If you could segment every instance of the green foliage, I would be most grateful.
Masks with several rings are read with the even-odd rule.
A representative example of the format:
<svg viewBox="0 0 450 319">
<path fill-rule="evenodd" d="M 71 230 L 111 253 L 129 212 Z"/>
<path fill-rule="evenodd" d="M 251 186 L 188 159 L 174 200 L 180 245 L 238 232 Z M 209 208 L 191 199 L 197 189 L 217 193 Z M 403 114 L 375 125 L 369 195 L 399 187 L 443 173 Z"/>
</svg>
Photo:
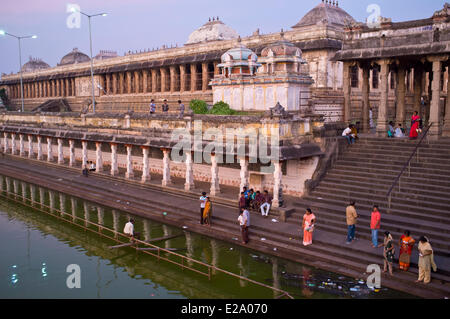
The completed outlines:
<svg viewBox="0 0 450 319">
<path fill-rule="evenodd" d="M 232 110 L 226 102 L 220 101 L 213 105 L 213 107 L 209 110 L 208 114 L 219 115 L 235 115 L 236 113 L 236 111 Z"/>
<path fill-rule="evenodd" d="M 190 104 L 190 107 L 194 113 L 195 114 L 207 114 L 208 112 L 208 107 L 206 102 L 202 100 L 191 100 L 189 106 Z"/>
</svg>

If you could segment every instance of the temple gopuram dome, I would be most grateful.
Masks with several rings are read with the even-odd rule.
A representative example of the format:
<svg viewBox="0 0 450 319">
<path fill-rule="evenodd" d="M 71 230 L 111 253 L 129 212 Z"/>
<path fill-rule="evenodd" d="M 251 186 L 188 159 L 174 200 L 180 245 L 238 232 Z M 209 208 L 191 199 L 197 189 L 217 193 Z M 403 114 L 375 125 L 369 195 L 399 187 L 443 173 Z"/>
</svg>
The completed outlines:
<svg viewBox="0 0 450 319">
<path fill-rule="evenodd" d="M 40 59 L 33 59 L 30 55 L 30 59 L 29 62 L 25 63 L 22 67 L 21 71 L 24 72 L 34 72 L 34 71 L 46 69 L 50 68 L 50 66 L 46 63 Z"/>
<path fill-rule="evenodd" d="M 282 56 L 295 56 L 301 58 L 302 56 L 302 51 L 292 43 L 288 41 L 283 38 L 282 40 L 274 43 L 264 48 L 261 52 L 261 57 Z"/>
<path fill-rule="evenodd" d="M 89 56 L 81 52 L 76 48 L 73 49 L 73 50 L 62 58 L 60 63 L 58 64 L 59 66 L 73 64 L 81 63 L 90 61 L 90 60 Z"/>
<path fill-rule="evenodd" d="M 236 47 L 231 49 L 224 53 L 221 57 L 221 63 L 217 66 L 223 70 L 222 74 L 227 77 L 233 75 L 252 75 L 256 73 L 256 70 L 262 65 L 257 62 L 258 58 L 256 54 L 251 50 L 246 47 L 240 43 L 240 38 L 238 38 L 239 45 Z"/>
<path fill-rule="evenodd" d="M 217 17 L 211 20 L 198 29 L 191 33 L 188 40 L 186 44 L 191 44 L 212 41 L 228 40 L 235 39 L 239 36 L 235 30 L 226 25 Z"/>
<path fill-rule="evenodd" d="M 322 0 L 322 2 L 310 11 L 295 25 L 291 28 L 299 28 L 313 25 L 322 24 L 327 25 L 344 26 L 350 23 L 356 22 L 356 20 L 345 11 L 339 7 L 338 1 Z"/>
</svg>

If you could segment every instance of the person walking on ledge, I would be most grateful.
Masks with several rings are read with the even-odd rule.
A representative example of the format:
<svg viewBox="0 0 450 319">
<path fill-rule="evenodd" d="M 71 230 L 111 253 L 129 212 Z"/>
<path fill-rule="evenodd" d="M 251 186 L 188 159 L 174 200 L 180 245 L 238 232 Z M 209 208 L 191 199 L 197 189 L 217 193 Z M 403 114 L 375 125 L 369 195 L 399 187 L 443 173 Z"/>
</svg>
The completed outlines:
<svg viewBox="0 0 450 319">
<path fill-rule="evenodd" d="M 435 272 L 437 271 L 437 267 L 434 260 L 433 250 L 429 241 L 425 236 L 422 236 L 419 241 L 418 249 L 419 251 L 419 262 L 418 260 L 419 275 L 418 279 L 416 283 L 423 281 L 424 285 L 430 283 L 431 279 L 431 268 Z"/>
<path fill-rule="evenodd" d="M 406 230 L 400 239 L 400 243 L 399 264 L 399 268 L 402 270 L 407 271 L 409 268 L 410 264 L 410 260 L 412 252 L 412 249 L 415 243 L 415 241 L 410 235 L 410 231 Z"/>
<path fill-rule="evenodd" d="M 303 246 L 307 246 L 312 244 L 312 238 L 315 224 L 315 220 L 316 218 L 311 209 L 307 208 L 305 213 L 303 217 L 302 227 L 303 231 Z"/>
<path fill-rule="evenodd" d="M 378 245 L 378 230 L 380 229 L 381 215 L 378 209 L 378 205 L 374 205 L 373 208 L 371 215 L 371 223 L 370 223 L 372 238 L 372 247 L 377 249 Z"/>
<path fill-rule="evenodd" d="M 211 225 L 212 205 L 209 197 L 206 197 L 205 208 L 204 206 L 203 215 L 204 224 L 208 226 L 212 226 Z"/>
<path fill-rule="evenodd" d="M 347 239 L 347 244 L 350 244 L 355 238 L 356 225 L 358 216 L 355 207 L 355 202 L 351 201 L 349 205 L 346 209 L 346 220 L 348 228 Z"/>
<path fill-rule="evenodd" d="M 247 244 L 249 241 L 248 235 L 247 220 L 244 213 L 244 210 L 241 210 L 238 219 L 240 226 L 241 230 L 242 242 L 243 244 Z"/>
<path fill-rule="evenodd" d="M 390 232 L 386 231 L 383 245 L 384 247 L 383 255 L 384 257 L 384 268 L 383 272 L 387 272 L 387 267 L 389 268 L 389 272 L 392 277 L 392 265 L 394 256 L 395 248 L 394 249 L 392 234 L 391 236 Z"/>
<path fill-rule="evenodd" d="M 207 199 L 206 192 L 202 192 L 202 196 L 200 198 L 200 222 L 203 226 L 204 220 L 203 216 L 206 203 Z"/>
</svg>

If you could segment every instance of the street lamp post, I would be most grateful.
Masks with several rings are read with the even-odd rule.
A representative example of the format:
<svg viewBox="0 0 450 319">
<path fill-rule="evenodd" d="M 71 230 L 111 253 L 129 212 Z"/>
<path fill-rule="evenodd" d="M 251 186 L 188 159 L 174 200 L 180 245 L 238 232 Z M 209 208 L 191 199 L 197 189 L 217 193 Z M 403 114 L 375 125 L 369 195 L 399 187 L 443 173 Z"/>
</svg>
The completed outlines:
<svg viewBox="0 0 450 319">
<path fill-rule="evenodd" d="M 3 35 L 8 35 L 16 38 L 17 40 L 18 38 L 19 50 L 19 59 L 20 67 L 19 71 L 20 77 L 21 99 L 21 111 L 24 112 L 24 105 L 23 86 L 22 68 L 21 51 L 21 39 L 33 38 L 34 39 L 38 37 L 36 35 L 28 36 L 18 36 L 8 33 L 3 30 L 0 30 L 0 35 L 5 36 Z"/>
<path fill-rule="evenodd" d="M 95 94 L 94 78 L 93 69 L 93 62 L 92 43 L 91 23 L 91 18 L 97 16 L 104 16 L 108 15 L 106 13 L 102 13 L 93 15 L 89 15 L 80 11 L 78 12 L 82 14 L 88 18 L 89 26 L 90 49 L 90 60 L 91 67 L 90 65 L 91 71 L 91 80 L 92 94 L 93 112 L 94 114 L 96 109 Z"/>
</svg>

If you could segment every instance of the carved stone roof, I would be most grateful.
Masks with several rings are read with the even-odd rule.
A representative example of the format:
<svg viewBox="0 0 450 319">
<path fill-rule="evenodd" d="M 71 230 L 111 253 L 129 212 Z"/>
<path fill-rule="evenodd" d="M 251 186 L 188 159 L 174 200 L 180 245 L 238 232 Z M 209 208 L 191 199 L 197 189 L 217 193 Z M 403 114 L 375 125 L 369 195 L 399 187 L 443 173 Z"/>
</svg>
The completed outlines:
<svg viewBox="0 0 450 319">
<path fill-rule="evenodd" d="M 73 50 L 62 58 L 60 64 L 58 65 L 66 65 L 80 63 L 86 62 L 90 61 L 90 60 L 89 56 L 81 52 L 76 48 L 73 49 Z"/>
<path fill-rule="evenodd" d="M 190 34 L 189 38 L 186 44 L 191 44 L 211 41 L 226 40 L 236 39 L 239 36 L 237 32 L 225 24 L 221 21 L 217 19 L 217 20 L 210 21 L 205 24 L 201 27 Z"/>
<path fill-rule="evenodd" d="M 306 26 L 321 24 L 326 25 L 331 25 L 344 26 L 349 23 L 357 21 L 345 11 L 338 6 L 337 2 L 333 1 L 333 3 L 327 0 L 322 2 L 310 11 L 295 25 L 291 28 L 300 28 Z"/>
<path fill-rule="evenodd" d="M 40 59 L 33 59 L 30 55 L 30 60 L 22 66 L 22 72 L 32 72 L 37 70 L 46 69 L 50 68 L 50 66 L 46 63 Z"/>
</svg>

